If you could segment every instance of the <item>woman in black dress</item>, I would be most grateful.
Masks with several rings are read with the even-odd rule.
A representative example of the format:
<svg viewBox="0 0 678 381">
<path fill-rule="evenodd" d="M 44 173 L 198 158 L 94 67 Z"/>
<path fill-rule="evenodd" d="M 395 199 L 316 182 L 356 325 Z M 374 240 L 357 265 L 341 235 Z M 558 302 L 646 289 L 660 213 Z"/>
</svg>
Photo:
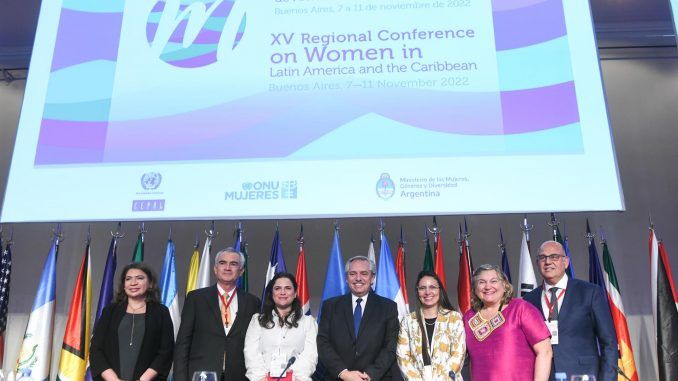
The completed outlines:
<svg viewBox="0 0 678 381">
<path fill-rule="evenodd" d="M 172 321 L 167 308 L 160 303 L 158 285 L 156 278 L 150 269 L 143 263 L 133 263 L 126 266 L 122 271 L 115 301 L 105 308 L 94 329 L 90 353 L 90 366 L 93 379 L 99 381 L 161 381 L 166 379 L 172 364 L 174 337 Z"/>
</svg>

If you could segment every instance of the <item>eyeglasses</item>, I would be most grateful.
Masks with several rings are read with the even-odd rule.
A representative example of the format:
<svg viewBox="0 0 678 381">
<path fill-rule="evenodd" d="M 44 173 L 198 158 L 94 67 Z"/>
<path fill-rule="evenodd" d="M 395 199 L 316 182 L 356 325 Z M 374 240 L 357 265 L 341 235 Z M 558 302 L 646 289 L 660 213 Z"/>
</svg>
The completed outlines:
<svg viewBox="0 0 678 381">
<path fill-rule="evenodd" d="M 437 286 L 418 286 L 417 289 L 418 292 L 426 292 L 427 290 L 430 291 L 435 292 L 439 290 L 441 288 Z"/>
<path fill-rule="evenodd" d="M 553 254 L 549 255 L 539 255 L 537 256 L 537 260 L 540 262 L 544 262 L 548 260 L 549 261 L 554 262 L 558 261 L 562 258 L 566 256 L 558 254 L 557 254 Z"/>
</svg>

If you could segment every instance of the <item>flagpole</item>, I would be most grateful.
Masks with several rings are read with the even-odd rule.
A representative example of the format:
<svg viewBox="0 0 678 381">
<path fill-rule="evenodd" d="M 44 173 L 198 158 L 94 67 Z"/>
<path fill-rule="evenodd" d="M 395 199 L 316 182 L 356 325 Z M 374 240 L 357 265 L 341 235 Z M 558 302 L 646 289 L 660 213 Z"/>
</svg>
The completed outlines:
<svg viewBox="0 0 678 381">
<path fill-rule="evenodd" d="M 556 219 L 555 214 L 556 213 L 550 213 L 550 221 L 546 224 L 551 227 L 553 240 L 556 241 L 557 234 L 559 227 L 560 222 Z"/>
</svg>

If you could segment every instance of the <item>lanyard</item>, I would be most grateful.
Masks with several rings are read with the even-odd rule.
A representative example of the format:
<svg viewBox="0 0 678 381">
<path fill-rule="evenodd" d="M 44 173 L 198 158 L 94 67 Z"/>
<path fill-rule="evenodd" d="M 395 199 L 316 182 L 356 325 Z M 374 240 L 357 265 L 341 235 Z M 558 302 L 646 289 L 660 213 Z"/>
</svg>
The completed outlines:
<svg viewBox="0 0 678 381">
<path fill-rule="evenodd" d="M 228 311 L 230 305 L 234 298 L 234 295 L 232 295 L 229 299 L 227 303 L 223 295 L 228 293 L 227 292 L 223 292 L 225 293 L 219 295 L 221 301 L 224 306 L 224 311 Z M 225 322 L 228 324 L 230 324 L 230 322 Z"/>
<path fill-rule="evenodd" d="M 543 292 L 544 296 L 544 299 L 546 303 L 548 310 L 549 314 L 547 315 L 550 315 L 554 307 L 554 305 L 551 305 L 550 301 L 546 293 L 546 292 L 545 288 Z M 562 289 L 562 290 L 558 296 L 557 294 L 556 303 L 557 303 L 559 299 L 561 299 L 563 296 L 566 290 L 567 289 Z"/>
</svg>

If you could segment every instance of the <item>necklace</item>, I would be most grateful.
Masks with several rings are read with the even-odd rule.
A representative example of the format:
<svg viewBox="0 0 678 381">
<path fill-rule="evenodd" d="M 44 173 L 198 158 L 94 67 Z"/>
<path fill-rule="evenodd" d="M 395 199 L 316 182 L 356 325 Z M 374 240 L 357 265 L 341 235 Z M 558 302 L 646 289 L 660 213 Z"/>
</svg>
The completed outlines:
<svg viewBox="0 0 678 381">
<path fill-rule="evenodd" d="M 434 326 L 436 322 L 435 320 L 434 321 L 430 323 L 427 321 L 425 321 L 429 319 L 424 319 L 424 323 L 428 326 Z M 438 318 L 431 318 L 433 319 L 437 319 Z"/>
<path fill-rule="evenodd" d="M 134 308 L 131 304 L 127 304 L 132 311 L 132 327 L 130 337 L 129 347 L 133 345 L 133 340 L 135 325 L 135 319 L 136 311 L 140 310 L 146 306 L 146 303 L 142 303 L 139 307 Z"/>
</svg>

